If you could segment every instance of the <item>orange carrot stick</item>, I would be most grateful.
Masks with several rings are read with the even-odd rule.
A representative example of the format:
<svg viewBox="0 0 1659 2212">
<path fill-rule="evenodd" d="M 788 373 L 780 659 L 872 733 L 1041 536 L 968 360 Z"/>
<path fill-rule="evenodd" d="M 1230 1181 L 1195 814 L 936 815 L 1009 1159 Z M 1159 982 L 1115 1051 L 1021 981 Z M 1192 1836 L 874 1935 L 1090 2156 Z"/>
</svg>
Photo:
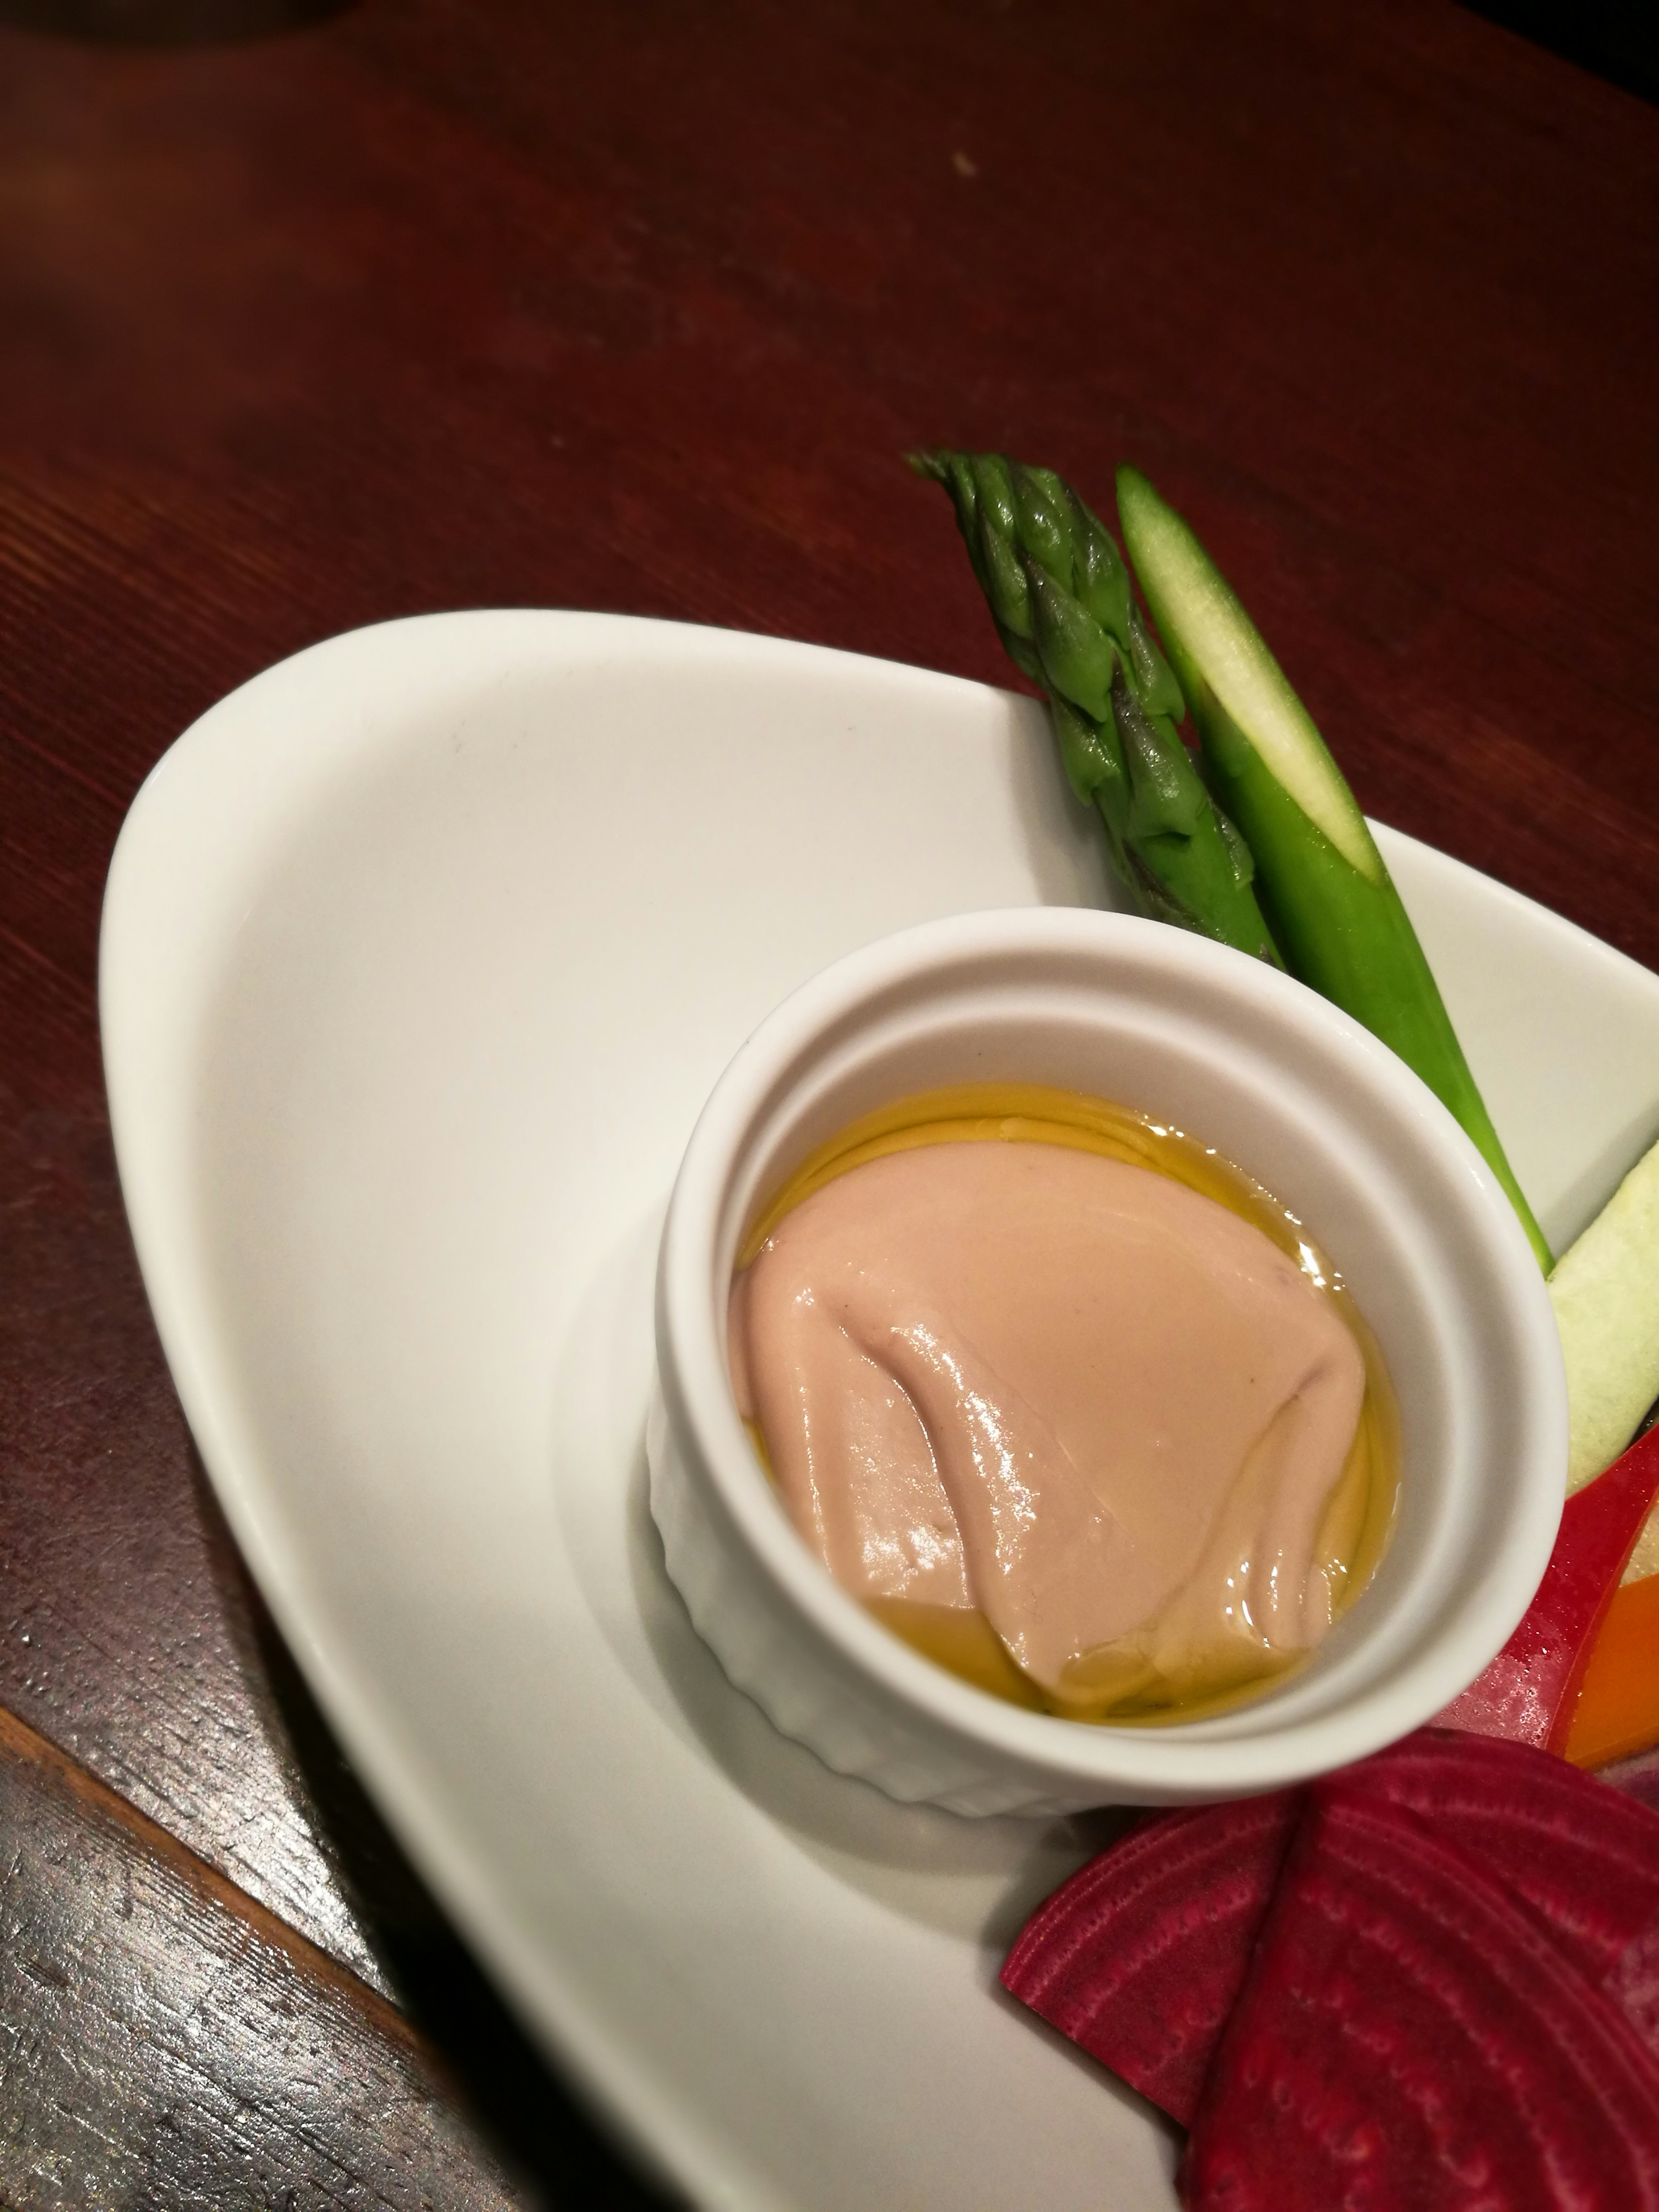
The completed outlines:
<svg viewBox="0 0 1659 2212">
<path fill-rule="evenodd" d="M 1659 1741 L 1659 1573 L 1620 1588 L 1601 1625 L 1590 1657 L 1565 1748 L 1566 1758 L 1580 1767 L 1596 1767 L 1648 1748 Z"/>
</svg>

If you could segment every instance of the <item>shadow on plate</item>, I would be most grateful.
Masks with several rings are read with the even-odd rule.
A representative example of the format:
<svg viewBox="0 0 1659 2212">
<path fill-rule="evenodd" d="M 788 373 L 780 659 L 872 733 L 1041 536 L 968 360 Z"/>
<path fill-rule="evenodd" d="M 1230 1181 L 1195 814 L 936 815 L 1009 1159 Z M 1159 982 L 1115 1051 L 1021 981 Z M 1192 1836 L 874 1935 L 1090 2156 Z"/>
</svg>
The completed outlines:
<svg viewBox="0 0 1659 2212">
<path fill-rule="evenodd" d="M 642 1441 L 630 1464 L 627 1495 L 628 1550 L 639 1615 L 660 1674 L 697 1740 L 733 1785 L 830 1871 L 918 1922 L 973 1941 L 1000 1955 L 1042 1897 L 1122 1830 L 1132 1814 L 1111 1808 L 1062 1820 L 972 1819 L 928 1806 L 898 1804 L 866 1783 L 834 1772 L 807 1749 L 782 1735 L 747 1695 L 734 1687 L 699 1636 L 666 1571 L 661 1541 L 648 1509 L 648 1476 Z"/>
<path fill-rule="evenodd" d="M 554 1382 L 552 1428 L 565 1440 L 550 1470 L 556 1514 L 593 1623 L 641 1698 L 736 1790 L 836 1878 L 913 1920 L 1000 1953 L 1041 1899 L 1121 1828 L 1125 1815 L 1113 1811 L 1063 1821 L 967 1819 L 929 1807 L 898 1805 L 866 1784 L 836 1773 L 776 1729 L 749 1697 L 734 1688 L 696 1632 L 667 1574 L 660 1540 L 650 1514 L 643 1430 L 652 1372 L 649 1318 L 663 1206 L 655 1201 L 617 1240 L 594 1274 Z"/>
</svg>

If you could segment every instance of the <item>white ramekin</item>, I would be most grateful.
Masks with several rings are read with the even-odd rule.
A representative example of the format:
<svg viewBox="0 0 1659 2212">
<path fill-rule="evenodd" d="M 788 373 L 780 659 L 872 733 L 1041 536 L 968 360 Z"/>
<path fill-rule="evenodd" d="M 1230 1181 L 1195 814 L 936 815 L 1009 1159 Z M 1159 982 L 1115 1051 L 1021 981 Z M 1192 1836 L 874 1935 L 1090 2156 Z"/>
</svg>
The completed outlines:
<svg viewBox="0 0 1659 2212">
<path fill-rule="evenodd" d="M 797 991 L 758 1028 L 726 1069 L 696 1125 L 675 1186 L 662 1240 L 655 1309 L 660 1393 L 648 1429 L 652 1506 L 673 1582 L 727 1674 L 788 1735 L 894 1796 L 975 1814 L 1052 1814 L 1103 1803 L 1192 1802 L 1269 1790 L 1362 1757 L 1432 1717 L 1498 1651 L 1524 1610 L 1546 1565 L 1562 1505 L 1566 1443 L 1565 1390 L 1553 1313 L 1535 1260 L 1495 1181 L 1449 1112 L 1389 1050 L 1312 992 L 1260 963 L 1163 925 L 1089 910 L 1038 908 L 968 915 L 904 932 L 846 957 Z M 1256 1701 L 1218 1717 L 1158 1729 L 1086 1725 L 1023 1711 L 979 1692 L 914 1653 L 840 1589 L 797 1534 L 749 1446 L 727 1377 L 726 1311 L 735 1252 L 758 1206 L 808 1152 L 855 1118 L 908 1093 L 977 1080 L 1043 1083 L 1101 1096 L 1171 1122 L 1245 1168 L 1291 1207 L 1334 1261 L 1380 1340 L 1401 1404 L 1403 1455 L 1397 1526 L 1376 1578 L 1303 1670 Z"/>
</svg>

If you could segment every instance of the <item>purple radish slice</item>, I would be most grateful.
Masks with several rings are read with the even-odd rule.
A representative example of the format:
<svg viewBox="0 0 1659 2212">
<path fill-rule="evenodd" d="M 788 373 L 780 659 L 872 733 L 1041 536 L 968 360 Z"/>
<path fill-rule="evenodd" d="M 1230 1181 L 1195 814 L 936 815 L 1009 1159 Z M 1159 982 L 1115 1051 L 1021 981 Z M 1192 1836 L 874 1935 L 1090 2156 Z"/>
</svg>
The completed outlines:
<svg viewBox="0 0 1659 2212">
<path fill-rule="evenodd" d="M 1362 1783 L 1339 1778 L 1313 1787 L 1242 1990 L 1209 2073 L 1180 2180 L 1187 2212 L 1659 2212 L 1659 2070 L 1620 2010 L 1580 1975 L 1534 1917 L 1440 1831 Z"/>
<path fill-rule="evenodd" d="M 1214 2046 L 1241 1984 L 1295 1824 L 1302 1793 L 1284 1793 L 1149 1817 L 1059 1888 L 1029 1921 L 1006 1961 L 1000 1978 L 1011 1993 L 1183 2125 L 1190 2124 Z"/>
</svg>

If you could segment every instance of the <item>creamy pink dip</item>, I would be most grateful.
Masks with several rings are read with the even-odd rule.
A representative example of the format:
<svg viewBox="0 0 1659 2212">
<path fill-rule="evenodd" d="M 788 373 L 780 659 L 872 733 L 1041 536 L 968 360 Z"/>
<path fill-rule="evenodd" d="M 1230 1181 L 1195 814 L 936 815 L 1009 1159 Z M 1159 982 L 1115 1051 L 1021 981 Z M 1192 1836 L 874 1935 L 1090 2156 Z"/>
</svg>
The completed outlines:
<svg viewBox="0 0 1659 2212">
<path fill-rule="evenodd" d="M 738 1405 L 764 1436 L 776 1483 L 799 1530 L 855 1595 L 981 1609 L 1021 1668 L 1052 1689 L 1070 1660 L 1128 1638 L 1167 1668 L 1241 1638 L 1272 1656 L 1310 1647 L 1330 1623 L 1330 1594 L 1313 1554 L 1322 1510 L 1355 1435 L 1365 1382 L 1359 1349 L 1328 1300 L 1259 1230 L 1213 1200 L 1158 1173 L 1058 1145 L 989 1141 L 939 1143 L 884 1156 L 844 1173 L 787 1213 L 731 1293 L 729 1352 Z"/>
</svg>

